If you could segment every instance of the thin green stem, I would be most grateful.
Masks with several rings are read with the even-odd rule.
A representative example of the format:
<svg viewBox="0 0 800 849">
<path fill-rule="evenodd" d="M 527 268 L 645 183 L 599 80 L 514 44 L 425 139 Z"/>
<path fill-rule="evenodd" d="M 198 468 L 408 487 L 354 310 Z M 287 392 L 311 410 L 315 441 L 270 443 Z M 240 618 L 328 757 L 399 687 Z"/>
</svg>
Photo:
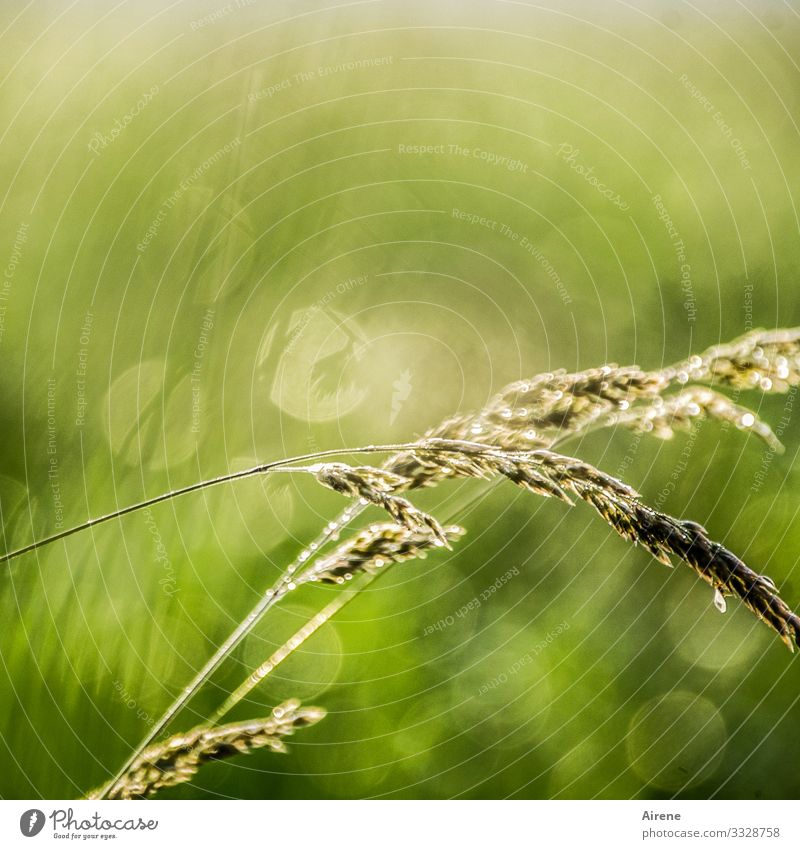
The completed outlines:
<svg viewBox="0 0 800 849">
<path fill-rule="evenodd" d="M 296 650 L 338 612 L 362 591 L 366 585 L 376 578 L 378 574 L 372 574 L 340 591 L 328 605 L 316 614 L 272 655 L 255 670 L 225 701 L 210 717 L 210 724 L 215 724 L 244 698 L 282 662 Z"/>
<path fill-rule="evenodd" d="M 152 743 L 178 713 L 188 703 L 231 652 L 252 630 L 271 607 L 291 589 L 290 579 L 300 566 L 305 565 L 327 540 L 363 509 L 363 505 L 354 505 L 346 522 L 341 521 L 347 514 L 347 510 L 323 532 L 284 572 L 275 584 L 261 597 L 256 605 L 199 671 L 191 682 L 172 703 L 153 726 L 108 783 L 98 798 L 103 799 L 107 793 L 132 765 L 146 747 Z M 333 449 L 262 465 L 245 472 L 235 473 L 239 477 L 265 472 L 289 464 L 344 454 L 392 452 L 419 449 L 419 442 L 388 445 L 359 447 L 355 449 Z M 184 490 L 177 491 L 178 494 L 233 479 L 232 476 L 224 476 L 209 482 L 202 482 Z M 468 446 L 487 453 L 497 450 L 496 446 L 460 441 L 461 446 Z M 458 453 L 459 449 L 454 447 L 434 447 L 430 450 Z M 224 707 L 226 712 L 233 707 L 227 700 Z M 165 500 L 171 495 L 166 494 L 158 499 Z"/>
<path fill-rule="evenodd" d="M 127 771 L 139 756 L 157 737 L 186 705 L 232 652 L 262 619 L 269 609 L 291 590 L 291 577 L 300 567 L 306 564 L 334 534 L 365 508 L 357 503 L 343 511 L 335 528 L 332 522 L 287 568 L 269 590 L 265 592 L 250 612 L 220 646 L 197 673 L 190 683 L 175 699 L 133 751 L 129 757 L 103 789 L 98 798 L 103 799 L 107 793 Z"/>
<path fill-rule="evenodd" d="M 261 464 L 245 470 L 219 476 L 166 492 L 103 515 L 96 517 L 10 552 L 0 555 L 0 563 L 7 561 L 106 522 L 149 507 L 176 497 L 225 483 L 261 474 L 277 471 L 291 471 L 284 468 L 296 463 L 349 454 L 381 453 L 410 450 L 419 446 L 414 443 L 371 445 L 352 448 L 330 449 Z M 308 468 L 297 471 L 309 471 Z M 443 448 L 438 450 L 453 450 Z"/>
<path fill-rule="evenodd" d="M 256 686 L 273 671 L 276 666 L 296 650 L 326 622 L 354 598 L 370 583 L 395 564 L 389 563 L 379 573 L 369 574 L 363 579 L 359 579 L 340 591 L 335 599 L 313 617 L 267 660 L 258 667 L 226 700 L 211 716 L 210 723 L 215 724 L 223 716 L 228 713 Z M 449 512 L 449 517 L 444 521 L 451 521 L 454 516 L 469 509 L 483 497 L 485 493 L 475 492 L 467 499 Z"/>
<path fill-rule="evenodd" d="M 324 624 L 355 597 L 364 587 L 379 575 L 375 574 L 344 590 L 328 605 L 314 616 L 271 656 L 254 671 L 225 701 L 210 717 L 210 724 L 215 724 L 228 713 L 262 681 L 284 660 L 298 648 Z M 568 433 L 551 441 L 553 446 L 572 439 L 577 433 Z M 467 508 L 482 496 L 477 494 L 457 510 L 452 511 L 452 515 Z M 337 533 L 343 526 L 342 515 L 327 527 L 336 527 Z M 492 446 L 482 446 L 490 450 Z M 296 570 L 287 571 L 290 575 Z M 303 553 L 308 554 L 309 548 Z M 354 513 L 348 520 L 354 518 Z M 308 559 L 302 555 L 303 560 Z"/>
</svg>

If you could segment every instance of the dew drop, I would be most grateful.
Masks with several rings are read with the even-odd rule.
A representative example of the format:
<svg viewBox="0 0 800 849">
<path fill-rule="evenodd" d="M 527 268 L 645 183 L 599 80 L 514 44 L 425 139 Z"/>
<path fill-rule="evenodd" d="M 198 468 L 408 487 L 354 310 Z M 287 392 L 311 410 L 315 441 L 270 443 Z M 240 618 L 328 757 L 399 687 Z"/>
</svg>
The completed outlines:
<svg viewBox="0 0 800 849">
<path fill-rule="evenodd" d="M 769 577 L 765 575 L 761 575 L 761 582 L 769 589 L 774 592 L 777 592 L 777 588 L 773 580 Z"/>
</svg>

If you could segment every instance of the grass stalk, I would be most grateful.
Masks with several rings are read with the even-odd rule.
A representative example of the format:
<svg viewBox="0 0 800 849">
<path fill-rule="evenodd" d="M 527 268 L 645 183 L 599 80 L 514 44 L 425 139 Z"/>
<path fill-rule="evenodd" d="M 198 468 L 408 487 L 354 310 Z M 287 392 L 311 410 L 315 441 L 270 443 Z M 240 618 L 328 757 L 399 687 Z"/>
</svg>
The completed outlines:
<svg viewBox="0 0 800 849">
<path fill-rule="evenodd" d="M 252 475 L 288 468 L 293 464 L 349 454 L 401 452 L 378 469 L 331 463 L 298 471 L 313 471 L 322 484 L 358 500 L 325 530 L 287 569 L 167 710 L 116 776 L 124 773 L 280 597 L 296 585 L 291 578 L 369 502 L 381 505 L 410 529 L 441 531 L 406 500 L 396 498 L 388 476 L 405 477 L 398 490 L 433 485 L 449 477 L 500 475 L 539 494 L 565 497 L 566 490 L 592 505 L 623 537 L 642 544 L 664 563 L 670 554 L 680 557 L 714 588 L 717 601 L 736 594 L 752 611 L 771 625 L 790 648 L 800 629 L 800 622 L 775 594 L 771 581 L 753 572 L 719 544 L 708 539 L 702 527 L 661 514 L 640 503 L 635 492 L 586 463 L 542 450 L 585 431 L 613 424 L 651 430 L 664 439 L 699 415 L 731 421 L 771 442 L 772 433 L 754 417 L 716 393 L 674 400 L 662 394 L 675 383 L 704 382 L 766 392 L 784 392 L 800 383 L 800 328 L 788 330 L 754 331 L 729 344 L 717 346 L 676 365 L 653 372 L 643 372 L 635 367 L 608 366 L 574 374 L 559 372 L 508 385 L 481 413 L 450 418 L 413 443 L 328 450 L 273 462 L 185 487 L 95 519 L 0 557 L 1 562 L 103 522 L 192 491 Z M 245 681 L 217 711 L 219 716 L 228 711 L 293 651 L 293 640 L 299 645 L 341 608 L 333 602 L 316 616 Z M 361 583 L 344 592 L 343 607 L 362 587 Z M 667 411 L 644 411 L 667 400 Z M 635 404 L 638 412 L 623 416 Z"/>
</svg>

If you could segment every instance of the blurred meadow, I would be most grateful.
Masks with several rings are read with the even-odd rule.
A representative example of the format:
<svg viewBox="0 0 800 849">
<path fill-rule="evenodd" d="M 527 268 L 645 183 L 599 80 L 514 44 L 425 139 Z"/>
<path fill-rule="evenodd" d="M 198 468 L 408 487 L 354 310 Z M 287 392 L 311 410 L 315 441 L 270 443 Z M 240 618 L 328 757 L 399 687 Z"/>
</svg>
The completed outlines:
<svg viewBox="0 0 800 849">
<path fill-rule="evenodd" d="M 6 550 L 159 492 L 254 463 L 321 449 L 410 440 L 452 412 L 478 409 L 507 382 L 560 367 L 573 371 L 613 361 L 655 369 L 754 328 L 800 325 L 800 8 L 796 0 L 577 2 L 365 0 L 335 4 L 306 0 L 186 0 L 174 3 L 42 2 L 0 5 L 1 52 L 0 371 L 0 508 Z M 800 790 L 800 668 L 773 633 L 735 602 L 720 616 L 708 587 L 682 565 L 670 571 L 617 537 L 591 510 L 468 480 L 423 493 L 418 503 L 469 532 L 453 551 L 395 566 L 316 635 L 235 711 L 241 719 L 260 716 L 291 695 L 328 709 L 326 719 L 290 740 L 288 756 L 262 752 L 205 767 L 194 782 L 163 794 L 173 798 L 795 798 Z M 0 797 L 72 798 L 105 781 L 281 570 L 346 503 L 310 479 L 280 475 L 234 483 L 171 501 L 4 564 L 0 578 Z M 668 442 L 607 430 L 572 442 L 567 449 L 631 483 L 659 508 L 694 520 L 777 584 L 786 602 L 800 608 L 800 435 L 790 396 L 743 397 L 780 432 L 787 451 L 775 456 L 752 436 L 710 423 Z M 172 727 L 179 732 L 200 723 L 243 678 L 338 590 L 305 586 L 265 619 Z"/>
</svg>

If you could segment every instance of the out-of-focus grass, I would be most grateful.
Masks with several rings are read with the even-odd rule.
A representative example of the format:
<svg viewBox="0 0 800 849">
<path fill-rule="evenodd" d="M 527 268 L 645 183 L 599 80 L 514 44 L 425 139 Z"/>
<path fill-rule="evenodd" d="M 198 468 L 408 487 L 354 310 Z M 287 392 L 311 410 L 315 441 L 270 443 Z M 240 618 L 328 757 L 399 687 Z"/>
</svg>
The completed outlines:
<svg viewBox="0 0 800 849">
<path fill-rule="evenodd" d="M 409 438 L 454 410 L 475 408 L 507 381 L 547 369 L 587 367 L 610 359 L 653 367 L 753 327 L 799 324 L 797 194 L 800 21 L 788 6 L 562 4 L 550 11 L 514 3 L 253 3 L 220 15 L 218 5 L 194 1 L 167 10 L 152 2 L 114 10 L 49 3 L 44 12 L 0 10 L 3 192 L 2 456 L 0 501 L 9 548 L 133 500 L 250 462 L 324 447 Z M 289 758 L 262 754 L 209 768 L 174 796 L 794 796 L 800 787 L 783 765 L 798 760 L 796 668 L 773 635 L 737 608 L 722 617 L 691 573 L 669 572 L 619 540 L 590 514 L 497 487 L 462 516 L 470 532 L 452 559 L 404 564 L 377 582 L 241 708 L 252 716 L 295 692 L 328 707 L 329 717 L 294 743 Z M 342 503 L 308 483 L 281 479 L 237 483 L 135 515 L 10 564 L 1 579 L 0 796 L 75 796 L 102 781 L 285 564 Z M 696 518 L 800 603 L 793 402 L 755 398 L 766 419 L 783 427 L 787 454 L 773 458 L 739 433 L 703 426 L 683 469 L 684 438 L 665 445 L 607 433 L 571 446 L 675 513 Z M 312 587 L 252 636 L 183 719 L 189 728 L 331 592 Z M 477 490 L 473 484 L 425 494 L 425 504 L 446 519 Z M 519 573 L 465 616 L 457 612 L 511 569 Z"/>
</svg>

